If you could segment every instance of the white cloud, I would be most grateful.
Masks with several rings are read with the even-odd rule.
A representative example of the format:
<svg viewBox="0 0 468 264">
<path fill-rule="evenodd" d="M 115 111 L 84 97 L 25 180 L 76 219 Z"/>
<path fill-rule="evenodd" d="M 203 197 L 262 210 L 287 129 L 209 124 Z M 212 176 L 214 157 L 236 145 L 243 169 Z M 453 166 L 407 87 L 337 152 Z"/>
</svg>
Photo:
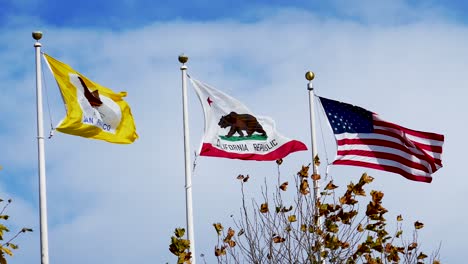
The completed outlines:
<svg viewBox="0 0 468 264">
<path fill-rule="evenodd" d="M 185 209 L 180 74 L 177 56 L 183 52 L 189 55 L 189 73 L 241 100 L 255 113 L 272 116 L 276 121 L 279 131 L 289 137 L 309 143 L 308 106 L 305 73 L 309 69 L 316 72 L 315 88 L 320 95 L 354 103 L 376 112 L 390 120 L 415 129 L 444 133 L 446 137 L 444 160 L 445 167 L 435 174 L 433 184 L 414 183 L 396 175 L 374 171 L 369 172 L 377 179 L 373 187 L 385 191 L 384 202 L 391 211 L 403 214 L 409 223 L 417 218 L 427 225 L 420 236 L 427 250 L 435 249 L 441 240 L 443 262 L 460 262 L 463 236 L 447 228 L 458 224 L 466 215 L 462 201 L 466 179 L 461 176 L 465 124 L 460 121 L 467 83 L 462 74 L 467 68 L 467 28 L 459 25 L 431 21 L 429 17 L 408 25 L 372 26 L 334 19 L 324 19 L 303 11 L 287 10 L 253 23 L 222 21 L 190 23 L 182 21 L 158 23 L 141 28 L 119 32 L 49 27 L 44 29 L 43 50 L 99 83 L 116 90 L 127 90 L 140 138 L 135 144 L 127 146 L 115 145 L 59 134 L 46 144 L 50 231 L 50 256 L 53 263 L 172 263 L 175 259 L 167 250 L 173 228 L 185 225 Z M 0 111 L 9 115 L 3 118 L 2 130 L 10 131 L 0 141 L 7 154 L 0 161 L 5 168 L 21 168 L 28 172 L 14 177 L 31 177 L 24 187 L 29 191 L 36 189 L 36 167 L 33 41 L 27 42 L 28 28 L 7 32 L 17 44 L 0 51 L 0 58 L 10 58 L 22 75 L 2 74 L 3 81 L 10 87 L 1 100 Z M 258 196 L 264 176 L 270 180 L 276 175 L 276 165 L 272 163 L 245 162 L 210 158 L 199 158 L 193 185 L 197 254 L 204 253 L 213 263 L 212 252 L 216 239 L 211 223 L 220 221 L 229 223 L 229 214 L 237 214 L 240 203 L 239 187 L 235 177 L 239 173 L 252 175 L 248 192 Z M 192 150 L 197 150 L 203 127 L 202 112 L 194 93 L 189 91 L 189 108 Z M 31 263 L 39 259 L 37 230 L 16 254 L 14 263 Z M 291 179 L 301 164 L 309 163 L 311 153 L 296 153 L 286 160 L 282 176 Z M 366 170 L 360 168 L 334 167 L 330 170 L 337 184 L 343 186 Z M 46 71 L 52 111 L 57 120 L 64 111 L 55 84 Z M 37 193 L 17 194 L 27 202 L 18 218 L 30 219 L 35 217 Z M 334 146 L 330 134 L 324 134 L 329 160 L 333 157 Z M 2 72 L 12 72 L 10 64 L 2 64 Z M 9 181 L 2 187 L 16 186 Z"/>
<path fill-rule="evenodd" d="M 432 1 L 413 1 L 397 0 L 383 1 L 361 0 L 356 1 L 336 0 L 331 1 L 331 2 L 339 16 L 344 16 L 355 19 L 367 24 L 370 23 L 384 25 L 403 25 L 429 19 L 434 20 L 441 20 L 448 11 L 443 6 L 437 5 Z"/>
</svg>

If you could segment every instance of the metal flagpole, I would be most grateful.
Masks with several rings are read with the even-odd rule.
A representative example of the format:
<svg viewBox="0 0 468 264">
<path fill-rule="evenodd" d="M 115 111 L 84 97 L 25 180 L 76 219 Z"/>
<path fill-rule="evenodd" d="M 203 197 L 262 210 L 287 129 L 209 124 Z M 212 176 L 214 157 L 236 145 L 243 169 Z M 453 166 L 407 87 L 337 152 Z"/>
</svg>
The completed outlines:
<svg viewBox="0 0 468 264">
<path fill-rule="evenodd" d="M 318 166 L 315 161 L 315 158 L 318 157 L 317 154 L 316 133 L 315 132 L 315 119 L 314 98 L 314 94 L 312 81 L 316 75 L 311 71 L 305 73 L 305 78 L 309 81 L 307 87 L 309 94 L 310 121 L 311 133 L 312 155 L 312 160 L 313 176 L 318 175 Z M 314 202 L 317 202 L 320 198 L 319 181 L 314 176 L 313 178 Z M 321 256 L 322 247 L 320 247 L 320 251 L 318 253 L 318 259 L 319 263 L 322 263 Z M 321 218 L 317 217 L 317 226 L 320 226 L 320 219 Z M 315 205 L 315 214 L 318 216 L 318 209 Z"/>
<path fill-rule="evenodd" d="M 190 250 L 192 258 L 192 264 L 196 264 L 195 243 L 193 225 L 192 195 L 192 191 L 190 155 L 189 134 L 187 100 L 187 95 L 186 74 L 187 66 L 184 64 L 188 61 L 188 57 L 184 55 L 180 55 L 178 58 L 179 62 L 183 64 L 180 69 L 182 74 L 182 89 L 183 111 L 184 144 L 185 164 L 185 179 L 186 183 L 185 187 L 186 193 L 186 216 L 188 239 L 190 242 Z"/>
<path fill-rule="evenodd" d="M 36 58 L 36 80 L 37 112 L 37 128 L 38 150 L 39 181 L 39 196 L 40 232 L 41 254 L 41 264 L 49 264 L 48 241 L 47 211 L 46 188 L 45 154 L 44 147 L 43 117 L 42 100 L 41 58 L 41 43 L 38 42 L 42 37 L 42 32 L 38 31 L 34 31 L 31 36 L 37 41 L 34 45 Z"/>
</svg>

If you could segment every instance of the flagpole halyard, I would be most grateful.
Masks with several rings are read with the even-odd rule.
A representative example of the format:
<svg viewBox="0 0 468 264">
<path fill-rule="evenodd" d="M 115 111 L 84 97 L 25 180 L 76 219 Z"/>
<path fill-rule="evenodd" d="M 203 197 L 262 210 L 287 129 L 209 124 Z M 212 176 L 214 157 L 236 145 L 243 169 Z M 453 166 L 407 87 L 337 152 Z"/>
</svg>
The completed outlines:
<svg viewBox="0 0 468 264">
<path fill-rule="evenodd" d="M 39 41 L 42 37 L 42 32 L 36 31 L 31 34 L 36 41 L 34 45 L 35 49 L 36 73 L 36 86 L 37 120 L 38 157 L 39 177 L 39 197 L 40 231 L 41 255 L 41 264 L 49 264 L 48 241 L 47 207 L 46 190 L 46 180 L 45 161 L 43 117 L 42 89 L 41 68 L 41 60 L 40 58 L 41 54 L 40 50 L 42 45 Z"/>
<path fill-rule="evenodd" d="M 315 124 L 315 119 L 314 96 L 314 91 L 312 82 L 316 75 L 311 71 L 305 73 L 305 77 L 308 81 L 307 90 L 308 88 L 309 99 L 310 121 L 311 135 L 312 155 L 313 183 L 314 195 L 314 199 L 315 205 L 320 198 L 319 182 L 316 175 L 319 175 L 318 170 L 318 164 L 315 159 L 318 158 L 318 154 L 316 141 Z M 321 252 L 323 247 L 320 247 L 320 250 L 317 255 L 319 263 L 322 263 Z M 318 208 L 316 205 L 314 214 L 318 216 Z M 320 219 L 321 218 L 317 217 L 317 226 L 320 226 Z"/>
<path fill-rule="evenodd" d="M 189 137 L 188 113 L 187 92 L 186 72 L 187 68 L 185 64 L 188 60 L 188 56 L 183 54 L 178 57 L 179 62 L 183 65 L 180 68 L 182 76 L 182 90 L 183 112 L 184 143 L 185 172 L 185 177 L 186 183 L 185 187 L 186 195 L 186 219 L 188 239 L 190 242 L 190 251 L 192 255 L 192 264 L 196 264 L 195 244 L 193 224 L 192 194 L 191 169 L 191 163 Z"/>
</svg>

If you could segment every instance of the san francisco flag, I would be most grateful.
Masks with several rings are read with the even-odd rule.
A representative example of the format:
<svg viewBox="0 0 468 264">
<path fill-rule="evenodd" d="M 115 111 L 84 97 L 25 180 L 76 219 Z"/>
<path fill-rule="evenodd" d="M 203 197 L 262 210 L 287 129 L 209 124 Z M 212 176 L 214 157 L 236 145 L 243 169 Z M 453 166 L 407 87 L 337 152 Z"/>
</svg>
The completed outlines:
<svg viewBox="0 0 468 264">
<path fill-rule="evenodd" d="M 138 137 L 130 107 L 122 98 L 126 96 L 126 92 L 115 93 L 111 90 L 92 81 L 73 69 L 68 65 L 61 62 L 53 58 L 46 54 L 43 55 L 58 84 L 66 107 L 66 116 L 55 129 L 60 132 L 83 137 L 102 140 L 113 143 L 126 144 L 134 142 Z"/>
<path fill-rule="evenodd" d="M 245 106 L 242 103 L 228 95 L 197 80 L 190 78 L 193 85 L 203 107 L 205 119 L 205 132 L 200 152 L 201 156 L 221 157 L 226 158 L 248 160 L 269 161 L 283 158 L 293 152 L 307 150 L 305 144 L 299 141 L 290 139 L 283 136 L 276 131 L 274 122 L 271 118 L 256 116 Z"/>
</svg>

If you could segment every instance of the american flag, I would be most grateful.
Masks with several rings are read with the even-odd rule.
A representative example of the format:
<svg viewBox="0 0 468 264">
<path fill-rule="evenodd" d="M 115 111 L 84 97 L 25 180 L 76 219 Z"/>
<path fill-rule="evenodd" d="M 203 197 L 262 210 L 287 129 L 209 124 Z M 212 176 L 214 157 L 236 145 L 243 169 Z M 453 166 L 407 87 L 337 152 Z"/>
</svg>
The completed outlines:
<svg viewBox="0 0 468 264">
<path fill-rule="evenodd" d="M 444 136 L 439 134 L 413 130 L 382 120 L 378 115 L 360 107 L 341 102 L 319 97 L 321 103 L 334 133 L 337 145 L 337 155 L 333 165 L 348 165 L 364 167 L 397 173 L 410 180 L 425 182 L 432 182 L 432 174 L 442 167 L 441 156 Z"/>
</svg>

